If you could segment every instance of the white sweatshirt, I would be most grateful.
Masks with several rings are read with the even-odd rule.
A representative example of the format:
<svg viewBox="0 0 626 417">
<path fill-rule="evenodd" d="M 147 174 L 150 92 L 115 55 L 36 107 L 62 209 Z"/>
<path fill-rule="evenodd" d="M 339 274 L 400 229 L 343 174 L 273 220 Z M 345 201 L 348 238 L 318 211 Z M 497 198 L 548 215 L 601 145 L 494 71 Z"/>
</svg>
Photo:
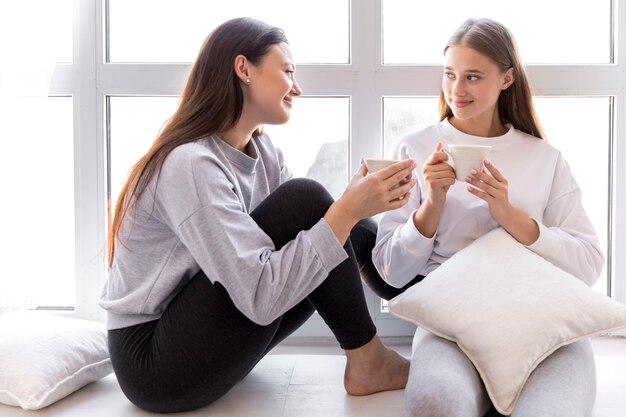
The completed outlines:
<svg viewBox="0 0 626 417">
<path fill-rule="evenodd" d="M 277 251 L 270 237 L 251 219 L 250 212 L 283 182 L 290 178 L 291 174 L 284 164 L 282 155 L 266 135 L 251 139 L 252 157 L 237 150 L 216 137 L 210 137 L 177 147 L 166 158 L 157 180 L 153 180 L 139 201 L 137 210 L 129 210 L 118 237 L 113 265 L 101 296 L 100 306 L 107 310 L 107 328 L 114 329 L 158 319 L 172 299 L 201 268 L 210 280 L 223 285 L 237 308 L 254 323 L 267 325 L 309 295 L 347 255 L 324 218 L 309 230 L 300 232 L 293 240 Z"/>
<path fill-rule="evenodd" d="M 509 182 L 509 200 L 512 205 L 536 221 L 539 226 L 540 235 L 537 241 L 526 247 L 590 285 L 597 280 L 604 264 L 604 257 L 599 247 L 595 232 L 581 203 L 581 191 L 573 177 L 569 167 L 559 151 L 545 141 L 510 127 L 507 133 L 499 137 L 487 138 L 468 135 L 454 128 L 447 120 L 422 130 L 402 136 L 395 141 L 388 156 L 395 159 L 413 158 L 417 164 L 414 175 L 418 182 L 410 197 L 408 204 L 401 208 L 383 214 L 380 219 L 376 246 L 373 252 L 373 262 L 381 275 L 391 286 L 402 287 L 417 275 L 426 275 L 477 238 L 499 226 L 491 217 L 487 203 L 468 192 L 467 183 L 458 181 L 449 189 L 436 234 L 431 238 L 426 238 L 417 230 L 413 222 L 413 214 L 426 197 L 426 190 L 421 171 L 424 163 L 435 150 L 437 143 L 489 145 L 493 146 L 487 158 Z"/>
</svg>

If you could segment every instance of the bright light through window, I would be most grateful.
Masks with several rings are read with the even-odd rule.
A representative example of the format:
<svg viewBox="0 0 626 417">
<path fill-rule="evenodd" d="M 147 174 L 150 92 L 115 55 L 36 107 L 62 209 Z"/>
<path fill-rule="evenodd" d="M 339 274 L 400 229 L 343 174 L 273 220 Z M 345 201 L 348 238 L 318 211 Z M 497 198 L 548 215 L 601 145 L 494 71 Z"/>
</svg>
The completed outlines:
<svg viewBox="0 0 626 417">
<path fill-rule="evenodd" d="M 449 37 L 460 24 L 468 18 L 488 17 L 503 23 L 511 30 L 517 41 L 523 61 L 527 63 L 572 64 L 611 63 L 611 0 L 580 1 L 574 2 L 567 0 L 528 0 L 516 3 L 498 0 L 479 0 L 475 1 L 453 0 L 445 1 L 383 0 L 383 60 L 385 64 L 430 63 L 441 63 L 443 49 Z"/>
<path fill-rule="evenodd" d="M 347 184 L 349 176 L 348 169 L 349 156 L 348 152 L 350 101 L 347 97 L 307 97 L 295 99 L 290 120 L 286 125 L 266 126 L 265 130 L 283 153 L 286 163 L 292 171 L 295 177 L 306 177 L 314 179 L 324 185 L 335 199 L 341 196 Z M 320 128 L 320 121 L 323 121 L 323 129 Z"/>
<path fill-rule="evenodd" d="M 285 30 L 297 63 L 349 63 L 349 39 L 350 25 L 348 0 L 318 0 L 314 2 L 295 2 L 288 0 L 244 0 L 220 2 L 197 0 L 109 0 L 109 62 L 194 62 L 203 41 L 214 28 L 230 18 L 249 16 Z"/>
<path fill-rule="evenodd" d="M 72 61 L 73 0 L 2 0 L 0 4 L 0 49 L 3 67 L 10 64 L 17 65 L 24 63 L 34 64 Z M 25 65 L 23 69 L 31 71 L 35 68 L 28 69 Z"/>
<path fill-rule="evenodd" d="M 30 307 L 53 306 L 74 307 L 75 281 L 74 169 L 73 111 L 72 97 L 38 98 L 14 98 L 6 101 L 0 97 L 0 112 L 4 116 L 2 124 L 2 151 L 0 155 L 0 181 L 2 185 L 3 202 L 0 206 L 0 217 L 3 221 L 0 239 L 3 248 L 2 265 L 2 275 L 0 279 L 0 307 Z"/>
</svg>

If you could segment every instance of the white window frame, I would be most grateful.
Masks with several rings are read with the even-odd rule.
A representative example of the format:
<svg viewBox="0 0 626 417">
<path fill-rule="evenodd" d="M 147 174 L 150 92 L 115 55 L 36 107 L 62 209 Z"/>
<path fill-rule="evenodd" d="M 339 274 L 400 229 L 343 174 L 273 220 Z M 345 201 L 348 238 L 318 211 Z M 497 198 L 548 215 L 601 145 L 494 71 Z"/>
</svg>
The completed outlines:
<svg viewBox="0 0 626 417">
<path fill-rule="evenodd" d="M 74 316 L 88 319 L 103 320 L 104 314 L 97 304 L 101 289 L 106 278 L 106 258 L 104 250 L 106 231 L 106 127 L 106 96 L 178 96 L 182 90 L 191 64 L 111 64 L 105 62 L 105 0 L 74 0 L 73 64 L 57 64 L 52 81 L 50 95 L 72 95 L 74 104 L 76 251 L 76 300 Z M 382 0 L 351 0 L 351 63 L 347 65 L 299 65 L 298 78 L 307 96 L 351 96 L 350 172 L 357 166 L 361 155 L 382 155 L 382 98 L 388 96 L 438 96 L 441 70 L 439 65 L 382 65 Z M 617 300 L 626 304 L 626 239 L 626 70 L 626 0 L 614 0 L 614 26 L 615 36 L 614 63 L 599 65 L 528 65 L 528 71 L 535 94 L 541 96 L 614 96 L 614 118 L 613 139 L 610 147 L 612 167 L 612 250 L 608 257 L 612 280 L 611 294 Z M 380 300 L 366 287 L 366 296 L 371 313 L 382 336 L 402 336 L 412 334 L 414 327 L 380 311 Z M 319 317 L 313 317 L 294 336 L 331 336 Z"/>
</svg>

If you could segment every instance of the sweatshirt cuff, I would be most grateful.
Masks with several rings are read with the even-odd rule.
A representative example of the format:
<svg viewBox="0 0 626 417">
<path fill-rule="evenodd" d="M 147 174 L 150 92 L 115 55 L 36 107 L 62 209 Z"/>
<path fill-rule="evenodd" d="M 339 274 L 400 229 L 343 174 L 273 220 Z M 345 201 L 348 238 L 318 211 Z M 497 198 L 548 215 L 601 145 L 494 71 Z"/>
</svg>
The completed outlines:
<svg viewBox="0 0 626 417">
<path fill-rule="evenodd" d="M 349 258 L 345 250 L 338 240 L 331 228 L 324 218 L 323 218 L 309 230 L 309 238 L 324 268 L 329 272 L 346 259 Z"/>
<path fill-rule="evenodd" d="M 546 259 L 551 259 L 558 252 L 560 243 L 559 237 L 557 233 L 544 225 L 536 219 L 532 218 L 538 226 L 539 230 L 539 236 L 535 242 L 529 245 L 526 245 L 527 248 Z"/>
<path fill-rule="evenodd" d="M 412 253 L 423 254 L 425 249 L 428 250 L 432 250 L 437 232 L 430 238 L 423 236 L 416 227 L 413 221 L 415 211 L 412 212 L 407 221 L 402 227 L 400 233 L 400 241 L 407 250 Z"/>
</svg>

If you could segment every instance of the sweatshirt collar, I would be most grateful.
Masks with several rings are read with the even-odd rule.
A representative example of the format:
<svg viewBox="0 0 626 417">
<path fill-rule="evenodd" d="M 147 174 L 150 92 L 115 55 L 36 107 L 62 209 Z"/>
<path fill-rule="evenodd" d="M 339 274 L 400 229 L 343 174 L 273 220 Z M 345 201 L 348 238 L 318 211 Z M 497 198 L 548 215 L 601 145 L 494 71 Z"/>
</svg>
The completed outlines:
<svg viewBox="0 0 626 417">
<path fill-rule="evenodd" d="M 216 135 L 213 135 L 213 139 L 226 158 L 233 164 L 237 166 L 247 173 L 254 174 L 259 160 L 259 151 L 256 142 L 256 138 L 254 135 L 251 139 L 248 146 L 253 156 L 251 156 L 233 147 L 220 138 Z"/>
</svg>

